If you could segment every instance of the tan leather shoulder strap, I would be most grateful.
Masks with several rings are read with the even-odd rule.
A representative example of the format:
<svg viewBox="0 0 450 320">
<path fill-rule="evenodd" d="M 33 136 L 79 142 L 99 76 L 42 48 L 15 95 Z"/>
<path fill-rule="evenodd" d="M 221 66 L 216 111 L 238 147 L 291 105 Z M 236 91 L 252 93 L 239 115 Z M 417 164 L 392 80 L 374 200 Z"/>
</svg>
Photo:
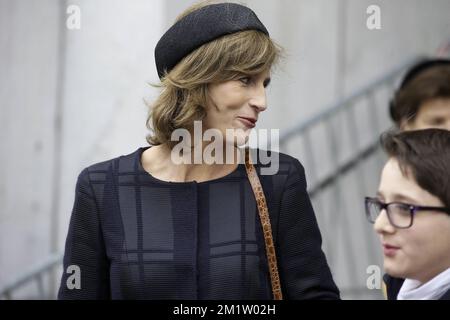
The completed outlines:
<svg viewBox="0 0 450 320">
<path fill-rule="evenodd" d="M 249 149 L 246 147 L 245 154 L 245 165 L 248 177 L 255 196 L 264 236 L 267 259 L 268 260 L 272 289 L 274 300 L 283 300 L 281 289 L 280 281 L 277 264 L 277 261 L 272 233 L 271 224 L 265 196 L 258 176 L 254 166 L 249 162 Z"/>
</svg>

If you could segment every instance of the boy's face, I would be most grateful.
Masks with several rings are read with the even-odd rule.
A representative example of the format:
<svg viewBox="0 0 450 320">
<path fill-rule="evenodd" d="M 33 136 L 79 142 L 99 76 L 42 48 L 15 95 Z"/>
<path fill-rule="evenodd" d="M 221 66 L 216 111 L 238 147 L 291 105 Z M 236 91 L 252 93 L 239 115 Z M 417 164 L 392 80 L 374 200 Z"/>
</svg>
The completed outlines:
<svg viewBox="0 0 450 320">
<path fill-rule="evenodd" d="M 419 107 L 418 112 L 415 118 L 411 121 L 403 125 L 402 128 L 404 130 L 418 130 L 430 128 L 434 128 L 445 129 L 450 131 L 450 98 L 439 98 L 426 101 Z"/>
<path fill-rule="evenodd" d="M 434 211 L 417 211 L 414 217 L 412 226 L 406 229 L 400 229 L 393 226 L 389 221 L 385 210 L 383 210 L 375 221 L 374 228 L 380 237 L 384 252 L 384 268 L 387 273 L 394 277 L 415 279 L 425 283 L 436 275 L 450 267 L 450 216 L 444 212 Z M 421 206 L 443 207 L 444 205 L 439 198 L 420 187 L 412 176 L 410 171 L 406 177 L 401 171 L 398 162 L 395 158 L 391 158 L 386 164 L 382 172 L 378 193 L 379 200 L 385 203 L 398 202 Z"/>
</svg>

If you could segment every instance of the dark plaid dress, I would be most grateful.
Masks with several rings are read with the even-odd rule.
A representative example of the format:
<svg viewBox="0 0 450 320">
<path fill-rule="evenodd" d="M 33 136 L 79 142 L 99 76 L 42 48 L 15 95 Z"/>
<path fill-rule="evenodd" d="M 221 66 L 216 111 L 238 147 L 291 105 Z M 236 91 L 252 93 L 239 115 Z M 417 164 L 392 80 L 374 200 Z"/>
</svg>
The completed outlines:
<svg viewBox="0 0 450 320">
<path fill-rule="evenodd" d="M 254 195 L 247 177 L 244 164 L 240 164 L 236 170 L 224 177 L 204 182 L 168 182 L 159 180 L 145 171 L 141 164 L 141 155 L 149 147 L 143 147 L 130 154 L 89 166 L 80 173 L 77 181 L 75 199 L 65 248 L 64 267 L 58 298 L 63 299 L 268 299 L 272 298 L 263 237 Z M 298 159 L 279 153 L 279 172 L 273 175 L 260 175 L 262 164 L 255 164 L 267 199 L 277 253 L 282 288 L 285 299 L 339 299 L 339 292 L 334 282 L 321 247 L 321 237 L 313 210 L 306 189 L 304 170 Z M 71 272 L 66 272 L 71 265 L 79 266 L 81 273 L 81 288 L 68 289 L 67 283 L 73 280 Z"/>
</svg>

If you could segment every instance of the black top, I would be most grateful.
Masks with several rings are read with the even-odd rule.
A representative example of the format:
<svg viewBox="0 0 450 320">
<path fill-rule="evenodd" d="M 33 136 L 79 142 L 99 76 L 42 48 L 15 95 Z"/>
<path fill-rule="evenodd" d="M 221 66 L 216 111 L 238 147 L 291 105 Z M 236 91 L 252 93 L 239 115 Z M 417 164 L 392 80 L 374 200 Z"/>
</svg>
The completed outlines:
<svg viewBox="0 0 450 320">
<path fill-rule="evenodd" d="M 159 180 L 145 171 L 141 164 L 141 154 L 149 147 L 143 147 L 130 154 L 89 166 L 80 173 L 77 183 L 75 199 L 65 248 L 64 267 L 58 299 L 272 299 L 263 235 L 255 199 L 243 163 L 225 177 L 203 182 L 168 182 Z M 321 247 L 321 236 L 306 188 L 304 169 L 298 159 L 279 153 L 280 166 L 278 173 L 270 176 L 260 174 L 261 164 L 255 164 L 266 196 L 277 253 L 282 289 L 285 299 L 339 299 L 339 292 L 334 282 Z M 69 265 L 78 265 L 81 271 L 81 289 L 69 289 L 65 283 L 73 281 L 72 271 L 67 272 Z"/>
<path fill-rule="evenodd" d="M 383 278 L 384 281 L 386 285 L 387 297 L 388 300 L 397 300 L 397 296 L 402 286 L 405 279 L 393 277 L 387 274 L 385 274 Z M 450 300 L 450 290 L 449 290 L 442 296 L 441 296 L 439 300 Z"/>
</svg>

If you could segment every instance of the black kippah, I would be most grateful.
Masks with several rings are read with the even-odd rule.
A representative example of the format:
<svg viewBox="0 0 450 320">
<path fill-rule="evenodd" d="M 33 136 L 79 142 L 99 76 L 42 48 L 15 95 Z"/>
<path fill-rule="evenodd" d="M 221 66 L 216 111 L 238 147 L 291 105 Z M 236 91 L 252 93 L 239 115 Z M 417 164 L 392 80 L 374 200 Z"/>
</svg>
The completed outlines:
<svg viewBox="0 0 450 320">
<path fill-rule="evenodd" d="M 394 122 L 398 122 L 401 120 L 399 115 L 396 110 L 395 97 L 398 93 L 400 91 L 406 87 L 413 80 L 420 74 L 426 70 L 433 67 L 437 66 L 441 66 L 450 65 L 450 59 L 439 58 L 433 59 L 424 59 L 415 64 L 404 76 L 402 80 L 400 85 L 394 94 L 394 98 L 392 98 L 389 104 L 389 113 L 391 118 Z"/>
<path fill-rule="evenodd" d="M 251 9 L 242 5 L 231 3 L 221 3 L 206 6 L 192 12 L 174 24 L 161 38 L 157 44 L 155 50 L 155 59 L 159 78 L 162 78 L 166 72 L 170 72 L 175 65 L 187 55 L 202 45 L 213 40 L 225 35 L 247 30 L 257 30 L 269 35 L 268 31 Z"/>
<path fill-rule="evenodd" d="M 402 81 L 400 85 L 400 88 L 404 88 L 409 83 L 420 74 L 426 70 L 436 66 L 439 66 L 450 65 L 450 60 L 446 59 L 427 59 L 423 60 L 418 63 L 407 72 Z"/>
</svg>

